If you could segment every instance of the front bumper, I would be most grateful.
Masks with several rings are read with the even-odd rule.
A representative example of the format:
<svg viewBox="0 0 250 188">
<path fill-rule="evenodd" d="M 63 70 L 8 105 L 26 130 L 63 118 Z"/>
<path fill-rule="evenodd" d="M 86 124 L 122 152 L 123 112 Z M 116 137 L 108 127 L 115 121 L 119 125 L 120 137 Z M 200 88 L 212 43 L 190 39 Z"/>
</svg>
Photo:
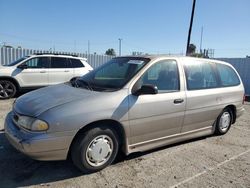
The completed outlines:
<svg viewBox="0 0 250 188">
<path fill-rule="evenodd" d="M 5 122 L 5 135 L 9 141 L 11 145 L 15 147 L 19 151 L 32 158 L 37 160 L 41 160 L 45 161 L 50 160 L 66 160 L 68 151 L 73 138 L 75 134 L 74 130 L 73 132 L 65 132 L 53 133 L 53 134 L 45 132 L 38 133 L 36 132 L 30 132 L 23 130 L 16 126 L 12 120 L 13 114 L 11 111 L 7 116 Z"/>
</svg>

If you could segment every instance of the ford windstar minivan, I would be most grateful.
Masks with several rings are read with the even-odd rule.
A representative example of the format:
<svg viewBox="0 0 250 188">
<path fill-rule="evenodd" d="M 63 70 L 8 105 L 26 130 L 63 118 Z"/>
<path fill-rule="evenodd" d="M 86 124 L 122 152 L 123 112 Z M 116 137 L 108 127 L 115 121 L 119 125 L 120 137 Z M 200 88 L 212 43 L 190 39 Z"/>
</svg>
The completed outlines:
<svg viewBox="0 0 250 188">
<path fill-rule="evenodd" d="M 13 111 L 8 114 L 5 123 L 5 134 L 9 141 L 16 149 L 37 160 L 63 160 L 70 156 L 74 164 L 85 173 L 89 173 L 101 170 L 113 162 L 120 148 L 126 155 L 134 152 L 143 151 L 197 137 L 215 134 L 221 135 L 227 133 L 230 127 L 243 112 L 244 87 L 238 74 L 231 65 L 221 61 L 186 57 L 145 56 L 141 57 L 128 56 L 115 58 L 80 78 L 71 82 L 43 88 L 26 94 L 18 98 L 13 105 Z"/>
</svg>

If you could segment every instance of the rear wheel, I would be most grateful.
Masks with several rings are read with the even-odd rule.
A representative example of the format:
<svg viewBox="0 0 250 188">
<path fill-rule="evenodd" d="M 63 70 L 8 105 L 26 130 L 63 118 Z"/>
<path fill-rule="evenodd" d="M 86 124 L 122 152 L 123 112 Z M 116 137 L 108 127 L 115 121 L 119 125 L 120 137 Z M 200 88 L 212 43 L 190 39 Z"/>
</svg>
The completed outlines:
<svg viewBox="0 0 250 188">
<path fill-rule="evenodd" d="M 227 133 L 231 126 L 232 122 L 232 118 L 233 116 L 231 110 L 227 108 L 225 108 L 217 119 L 216 125 L 215 132 L 217 135 L 222 135 Z"/>
<path fill-rule="evenodd" d="M 7 80 L 0 80 L 0 99 L 4 99 L 13 98 L 11 97 L 15 96 L 17 90 L 16 87 L 11 81 Z"/>
<path fill-rule="evenodd" d="M 108 127 L 101 126 L 103 127 L 96 127 L 85 132 L 77 137 L 72 146 L 71 151 L 71 157 L 73 162 L 79 169 L 85 173 L 92 173 L 103 169 L 112 163 L 116 157 L 119 147 L 118 137 L 116 132 Z"/>
</svg>

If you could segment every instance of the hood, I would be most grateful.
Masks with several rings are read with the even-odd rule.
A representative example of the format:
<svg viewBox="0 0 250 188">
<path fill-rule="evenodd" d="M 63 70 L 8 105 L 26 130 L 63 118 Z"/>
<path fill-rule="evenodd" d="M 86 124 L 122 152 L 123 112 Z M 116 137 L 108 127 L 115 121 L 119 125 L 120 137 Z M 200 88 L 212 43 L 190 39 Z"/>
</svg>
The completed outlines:
<svg viewBox="0 0 250 188">
<path fill-rule="evenodd" d="M 15 111 L 20 114 L 29 116 L 36 117 L 48 110 L 57 106 L 61 105 L 77 100 L 82 99 L 99 93 L 97 92 L 88 90 L 80 88 L 75 88 L 68 84 L 58 84 L 60 85 L 51 86 L 36 90 L 26 94 L 20 97 L 15 101 L 14 108 Z"/>
<path fill-rule="evenodd" d="M 13 67 L 11 66 L 7 66 L 1 65 L 1 62 L 0 65 L 0 69 L 5 70 L 13 70 Z M 16 68 L 15 66 L 14 68 Z"/>
<path fill-rule="evenodd" d="M 15 68 L 17 67 L 10 66 L 6 66 L 0 65 L 0 76 L 7 76 L 14 75 L 18 73 L 18 69 Z M 20 70 L 19 71 L 20 73 Z"/>
</svg>

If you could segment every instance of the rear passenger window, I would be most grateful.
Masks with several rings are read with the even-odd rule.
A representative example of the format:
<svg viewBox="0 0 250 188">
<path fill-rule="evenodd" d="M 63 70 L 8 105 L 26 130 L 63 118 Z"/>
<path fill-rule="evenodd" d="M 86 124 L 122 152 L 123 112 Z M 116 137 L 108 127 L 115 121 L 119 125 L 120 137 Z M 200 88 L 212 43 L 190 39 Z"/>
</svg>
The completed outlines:
<svg viewBox="0 0 250 188">
<path fill-rule="evenodd" d="M 51 68 L 69 68 L 71 67 L 69 62 L 67 58 L 52 57 L 51 58 Z"/>
<path fill-rule="evenodd" d="M 240 81 L 237 75 L 234 70 L 230 67 L 226 65 L 221 64 L 217 64 L 216 66 L 220 77 L 222 86 L 235 86 L 240 84 Z"/>
<path fill-rule="evenodd" d="M 202 62 L 192 62 L 184 65 L 187 83 L 187 86 L 188 90 L 206 89 L 218 87 L 218 83 L 216 77 L 216 75 L 210 63 Z"/>
<path fill-rule="evenodd" d="M 76 59 L 70 59 L 72 66 L 72 68 L 80 68 L 85 66 L 83 64 L 80 60 Z"/>
</svg>

